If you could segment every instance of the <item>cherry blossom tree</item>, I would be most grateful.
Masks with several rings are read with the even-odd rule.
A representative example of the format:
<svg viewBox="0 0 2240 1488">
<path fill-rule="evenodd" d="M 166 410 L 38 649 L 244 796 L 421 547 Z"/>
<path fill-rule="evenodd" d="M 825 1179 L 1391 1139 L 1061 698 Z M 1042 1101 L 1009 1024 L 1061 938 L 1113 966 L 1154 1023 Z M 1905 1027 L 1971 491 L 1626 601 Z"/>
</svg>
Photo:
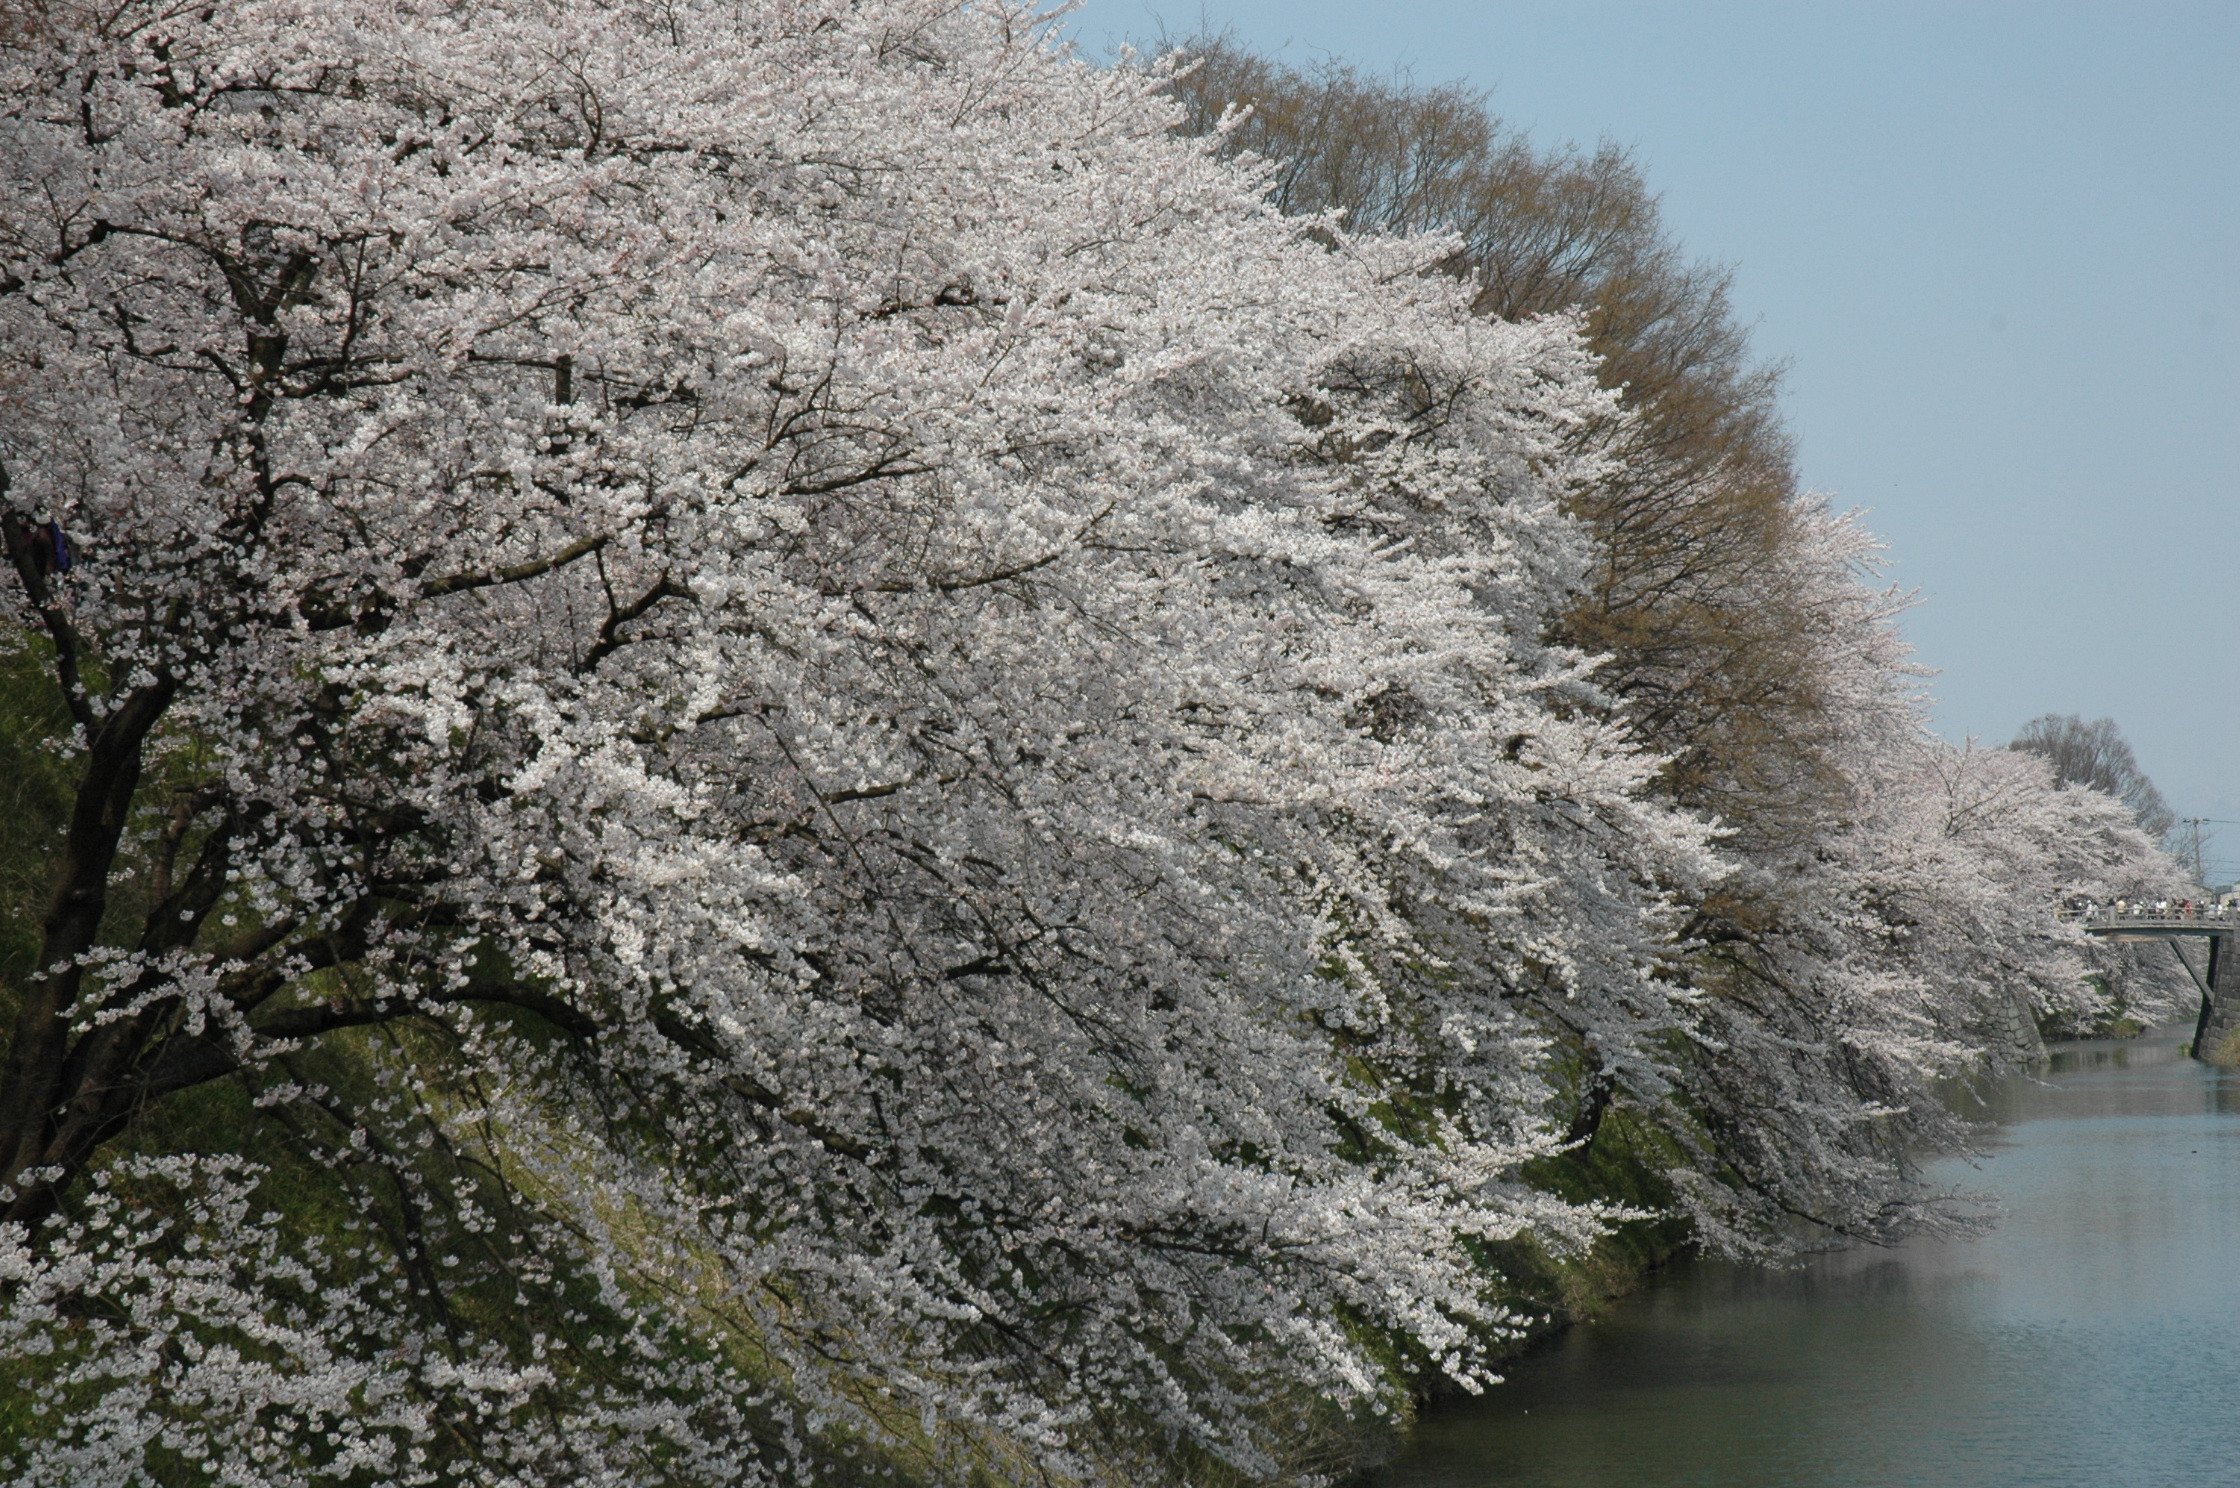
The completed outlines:
<svg viewBox="0 0 2240 1488">
<path fill-rule="evenodd" d="M 1173 134 L 1159 75 L 1089 69 L 1024 9 L 915 0 L 767 5 L 134 0 L 29 13 L 4 52 L 0 447 L 22 644 L 51 668 L 74 790 L 36 965 L 16 998 L 0 1124 L 0 1344 L 33 1418 L 8 1466 L 20 1482 L 789 1481 L 873 1471 L 1142 1481 L 1181 1450 L 1276 1474 L 1301 1401 L 1388 1410 L 1372 1337 L 1474 1386 L 1510 1326 L 1474 1242 L 1584 1243 L 1607 1215 L 1529 1189 L 1519 1169 L 1562 1143 L 1539 1053 L 1557 1020 L 1649 1091 L 1687 1007 L 1660 969 L 1675 887 L 1718 872 L 1700 826 L 1643 798 L 1653 766 L 1590 701 L 1590 662 L 1540 639 L 1589 552 L 1562 502 L 1603 468 L 1573 432 L 1612 413 L 1571 324 L 1473 320 L 1435 241 L 1356 239 L 1270 210 L 1259 176 Z"/>
<path fill-rule="evenodd" d="M 1930 732 L 1921 669 L 1895 626 L 1910 597 L 1877 584 L 1879 546 L 1855 518 L 1808 499 L 1794 509 L 1796 540 L 1774 585 L 1803 598 L 1800 643 L 1809 647 L 1821 726 L 1815 779 L 1775 783 L 1788 801 L 1814 803 L 1785 833 L 1759 830 L 1733 847 L 1738 868 L 1715 889 L 1730 905 L 1694 961 L 1705 995 L 1680 1072 L 1673 1134 L 1690 1159 L 1669 1174 L 1700 1239 L 1735 1254 L 1777 1257 L 1789 1251 L 1970 1227 L 1980 1217 L 1976 1197 L 1929 1182 L 1925 1162 L 1969 1145 L 1967 1122 L 1937 1093 L 1939 1081 L 2004 1072 L 2039 1051 L 2039 1023 L 2086 1020 L 2104 1011 L 2111 954 L 2057 914 L 2082 903 L 2168 890 L 2181 874 L 2121 801 L 2098 790 L 2062 787 L 2044 761 L 2016 751 L 1951 745 Z"/>
<path fill-rule="evenodd" d="M 2109 840 L 2089 798 L 2054 798 L 1981 752 L 1952 757 L 1929 733 L 1916 691 L 1924 679 L 1893 627 L 1904 600 L 1873 581 L 1873 540 L 1797 489 L 1774 369 L 1754 362 L 1720 267 L 1691 261 L 1660 223 L 1653 190 L 1622 150 L 1544 149 L 1498 120 L 1476 88 L 1373 76 L 1335 60 L 1303 71 L 1206 32 L 1180 44 L 1195 66 L 1178 84 L 1192 129 L 1269 160 L 1276 202 L 1301 215 L 1338 211 L 1352 227 L 1453 229 L 1464 246 L 1443 268 L 1472 285 L 1479 314 L 1512 319 L 1545 310 L 1582 312 L 1605 385 L 1625 389 L 1614 472 L 1572 499 L 1598 545 L 1594 564 L 1554 630 L 1604 657 L 1594 676 L 1626 730 L 1663 760 L 1653 788 L 1666 800 L 1716 818 L 1733 873 L 1705 881 L 1669 970 L 1709 999 L 1675 1058 L 1611 1069 L 1595 1041 L 1547 1019 L 1566 1081 L 1567 1129 L 1615 1186 L 1637 1191 L 1664 1175 L 1697 1218 L 1697 1238 L 1745 1250 L 1898 1233 L 1927 1220 L 1913 1158 L 1962 1139 L 1926 1082 L 1958 1067 L 2010 1059 L 2038 1042 L 2033 1017 L 2087 1024 L 2113 958 L 2047 919 L 2071 880 L 2036 870 L 2110 849 L 2115 857 L 2074 881 L 2163 871 L 2149 843 Z M 2082 766 L 2059 777 L 2112 788 Z M 1627 1116 L 1610 1142 L 1600 1136 L 1612 1111 Z"/>
<path fill-rule="evenodd" d="M 1614 479 L 1628 417 L 1568 318 L 1478 318 L 1445 238 L 1366 236 L 1273 209 L 1265 168 L 1178 133 L 1170 70 L 1090 68 L 1009 4 L 520 0 L 130 0 L 19 11 L 0 54 L 0 464 L 16 675 L 36 667 L 66 776 L 36 953 L 13 985 L 0 1112 L 0 1351 L 12 1482 L 1153 1482 L 1199 1462 L 1262 1478 L 1311 1478 L 1314 1423 L 1393 1411 L 1403 1370 L 1481 1386 L 1515 1328 L 1491 1241 L 1575 1250 L 1621 1216 L 1527 1181 L 1623 1107 L 1667 1133 L 1675 1200 L 1709 1245 L 1778 1250 L 1796 1223 L 1879 1237 L 1934 1218 L 1906 1144 L 1937 1135 L 1923 1082 L 1977 1047 L 1998 974 L 2054 1004 L 2079 946 L 2041 940 L 2047 901 L 2143 862 L 2088 802 L 2009 758 L 1937 752 L 1856 527 L 1804 506 L 1789 561 L 1832 741 L 1793 798 L 1836 806 L 1744 851 L 1655 794 L 1660 766 L 1586 655 L 1548 641 L 1596 556 L 1573 510 Z M 1737 885 L 1770 911 L 1743 944 L 1703 909 Z"/>
</svg>

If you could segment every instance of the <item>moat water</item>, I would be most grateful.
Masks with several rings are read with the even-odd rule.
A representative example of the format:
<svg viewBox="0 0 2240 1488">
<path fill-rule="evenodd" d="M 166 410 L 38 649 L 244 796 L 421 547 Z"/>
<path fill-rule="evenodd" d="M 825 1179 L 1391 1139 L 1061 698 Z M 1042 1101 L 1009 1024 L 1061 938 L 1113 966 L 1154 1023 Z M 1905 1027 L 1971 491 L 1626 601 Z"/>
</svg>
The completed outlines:
<svg viewBox="0 0 2240 1488">
<path fill-rule="evenodd" d="M 1386 1488 L 2240 1488 L 2240 1073 L 2211 1070 L 2180 1055 L 2182 1029 L 2127 1042 L 2060 1045 L 2032 1075 L 2004 1081 L 1986 1094 L 1999 1128 L 1980 1164 L 1944 1173 L 1956 1185 L 1995 1191 L 2005 1210 L 1997 1229 L 1982 1238 L 1826 1256 L 1795 1272 L 1769 1273 L 1704 1262 L 1679 1267 L 1596 1323 L 1574 1329 L 1522 1361 L 1485 1397 L 1430 1410 L 1405 1456 L 1376 1480 Z"/>
</svg>

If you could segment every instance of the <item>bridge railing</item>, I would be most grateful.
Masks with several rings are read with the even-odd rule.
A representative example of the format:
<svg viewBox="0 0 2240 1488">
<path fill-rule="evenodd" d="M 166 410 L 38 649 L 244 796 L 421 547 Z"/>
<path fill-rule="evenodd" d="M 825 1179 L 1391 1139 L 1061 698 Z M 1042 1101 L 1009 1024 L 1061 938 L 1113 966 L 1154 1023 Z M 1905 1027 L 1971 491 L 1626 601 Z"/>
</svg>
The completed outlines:
<svg viewBox="0 0 2240 1488">
<path fill-rule="evenodd" d="M 2203 933 L 2240 930 L 2240 905 L 2202 905 L 2157 904 L 2094 907 L 2087 909 L 2063 909 L 2057 912 L 2056 919 L 2064 923 L 2077 923 L 2091 929 L 2197 929 Z"/>
</svg>

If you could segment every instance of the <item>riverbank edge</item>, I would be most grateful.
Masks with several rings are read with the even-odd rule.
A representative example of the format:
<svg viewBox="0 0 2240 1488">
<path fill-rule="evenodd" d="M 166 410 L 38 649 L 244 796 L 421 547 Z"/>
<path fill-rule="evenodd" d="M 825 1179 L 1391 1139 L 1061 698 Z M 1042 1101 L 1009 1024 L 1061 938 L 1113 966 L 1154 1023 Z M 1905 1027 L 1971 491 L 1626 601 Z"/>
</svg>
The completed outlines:
<svg viewBox="0 0 2240 1488">
<path fill-rule="evenodd" d="M 1627 1204 L 1652 1216 L 1618 1225 L 1580 1256 L 1557 1256 L 1528 1241 L 1488 1249 L 1487 1266 L 1516 1289 L 1510 1304 L 1528 1319 L 1519 1334 L 1498 1351 L 1502 1366 L 1517 1362 L 1646 1287 L 1657 1275 L 1699 1251 L 1687 1225 L 1675 1216 L 1634 1142 L 1644 1134 L 1620 1130 L 1617 1155 L 1606 1150 L 1582 1162 L 1583 1153 L 1536 1165 L 1535 1184 L 1572 1197 L 1591 1197 Z M 1409 1408 L 1401 1418 L 1345 1424 L 1355 1433 L 1355 1453 L 1342 1464 L 1325 1455 L 1318 1464 L 1337 1488 L 1373 1488 L 1379 1473 L 1403 1452 L 1421 1410 L 1468 1397 L 1468 1392 L 1436 1369 L 1394 1370 L 1408 1388 Z M 2016 1038 L 1992 1055 L 1969 1080 L 1992 1079 L 2044 1062 L 2057 1046 L 2078 1042 L 2149 1042 L 2191 1029 L 2176 1022 L 2148 1024 L 2119 1014 L 2086 1031 L 2030 1026 L 2031 1038 Z M 1247 1480 L 1240 1478 L 1220 1488 L 1248 1488 Z"/>
<path fill-rule="evenodd" d="M 1540 1350 L 1579 1325 L 1593 1322 L 1617 1303 L 1646 1287 L 1656 1275 L 1692 1254 L 1696 1249 L 1682 1222 L 1662 1217 L 1629 1222 L 1604 1235 L 1584 1255 L 1553 1256 L 1531 1241 L 1499 1246 L 1502 1274 L 1518 1287 L 1512 1305 L 1525 1316 L 1520 1330 L 1498 1350 L 1496 1363 L 1503 1368 Z M 1421 1410 L 1469 1397 L 1469 1392 L 1436 1368 L 1399 1372 L 1408 1388 L 1409 1406 L 1404 1415 L 1382 1421 L 1348 1422 L 1355 1436 L 1349 1462 L 1320 1462 L 1336 1488 L 1373 1488 L 1378 1474 L 1403 1452 Z"/>
<path fill-rule="evenodd" d="M 1581 1324 L 1592 1322 L 1619 1302 L 1643 1289 L 1660 1273 L 1698 1252 L 1685 1224 L 1666 1214 L 1617 1226 L 1580 1257 L 1557 1257 L 1530 1243 L 1517 1243 L 1488 1258 L 1519 1289 L 1515 1306 L 1531 1315 L 1522 1331 L 1498 1355 L 1503 1366 L 1525 1358 Z M 2086 1030 L 2039 1026 L 2027 1045 L 2020 1041 L 1987 1062 L 1970 1080 L 1995 1079 L 2045 1062 L 2064 1047 L 2102 1043 L 2147 1044 L 2171 1041 L 2183 1056 L 2192 1057 L 2190 1019 L 2145 1022 L 2119 1013 Z M 1358 1456 L 1330 1476 L 1335 1488 L 1374 1488 L 1378 1474 L 1402 1453 L 1421 1410 L 1469 1396 L 1442 1372 L 1427 1370 L 1404 1375 L 1411 1399 L 1405 1416 L 1369 1428 L 1356 1422 Z M 1591 1176 L 1572 1160 L 1561 1161 L 1566 1170 L 1550 1187 L 1573 1188 L 1611 1181 L 1609 1168 Z M 1646 1174 L 1636 1170 L 1622 1186 L 1634 1190 L 1621 1200 L 1648 1208 L 1639 1189 Z M 1240 1477 L 1233 1488 L 1248 1488 Z"/>
</svg>

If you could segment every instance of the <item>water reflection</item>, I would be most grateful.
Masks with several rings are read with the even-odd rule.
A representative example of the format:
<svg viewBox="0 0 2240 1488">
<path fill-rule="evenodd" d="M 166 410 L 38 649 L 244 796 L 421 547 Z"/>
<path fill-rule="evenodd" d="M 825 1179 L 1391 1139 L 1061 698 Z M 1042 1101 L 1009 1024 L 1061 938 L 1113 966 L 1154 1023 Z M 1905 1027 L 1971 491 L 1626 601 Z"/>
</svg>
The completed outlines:
<svg viewBox="0 0 2240 1488">
<path fill-rule="evenodd" d="M 2240 1484 L 2240 1080 L 2181 1057 L 2182 1030 L 2132 1043 L 2064 1046 L 2035 1074 L 1978 1093 L 1983 1115 L 2002 1124 L 1986 1159 L 1946 1176 L 2000 1194 L 2006 1219 L 1986 1238 L 1825 1257 L 1800 1271 L 1770 1274 L 1710 1263 L 1683 1267 L 1594 1326 L 1574 1330 L 1516 1368 L 1511 1382 L 1483 1399 L 1431 1413 L 1406 1458 L 1380 1478 L 1381 1488 L 1787 1488 L 1991 1488 Z"/>
</svg>

